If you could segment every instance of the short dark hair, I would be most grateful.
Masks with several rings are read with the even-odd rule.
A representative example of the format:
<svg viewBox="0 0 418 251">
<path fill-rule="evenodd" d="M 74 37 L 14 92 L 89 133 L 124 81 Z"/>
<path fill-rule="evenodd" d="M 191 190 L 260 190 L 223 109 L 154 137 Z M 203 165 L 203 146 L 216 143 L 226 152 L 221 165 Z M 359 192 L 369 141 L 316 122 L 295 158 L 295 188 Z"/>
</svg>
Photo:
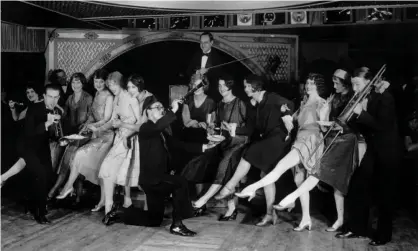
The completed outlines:
<svg viewBox="0 0 418 251">
<path fill-rule="evenodd" d="M 107 80 L 109 74 L 107 70 L 103 69 L 99 69 L 95 71 L 93 75 L 93 79 L 101 79 L 105 81 Z"/>
<path fill-rule="evenodd" d="M 363 78 L 367 80 L 371 80 L 373 78 L 373 74 L 372 73 L 368 67 L 361 67 L 356 69 L 355 69 L 353 73 L 353 78 L 358 77 L 359 77 Z"/>
<path fill-rule="evenodd" d="M 25 87 L 25 91 L 30 90 L 30 89 L 34 90 L 35 93 L 39 95 L 38 96 L 42 94 L 43 93 L 40 89 L 39 87 L 32 83 L 28 83 Z"/>
<path fill-rule="evenodd" d="M 214 41 L 212 40 L 214 39 L 212 33 L 205 31 L 207 32 L 203 32 L 200 36 L 200 40 L 202 37 L 203 36 L 208 35 L 210 39 L 210 41 Z"/>
<path fill-rule="evenodd" d="M 127 81 L 126 81 L 127 83 L 130 82 L 138 88 L 139 92 L 143 92 L 141 91 L 145 90 L 145 82 L 143 77 L 137 74 L 133 74 L 129 76 Z"/>
<path fill-rule="evenodd" d="M 333 78 L 337 79 L 346 89 L 350 90 L 352 89 L 351 76 L 348 70 L 343 68 L 340 68 L 335 71 L 341 70 L 339 71 L 344 71 L 345 73 L 343 78 L 333 75 Z"/>
<path fill-rule="evenodd" d="M 230 90 L 232 89 L 235 84 L 235 82 L 232 76 L 227 74 L 225 74 L 221 75 L 218 79 L 218 81 L 222 80 L 225 81 L 225 86 Z"/>
<path fill-rule="evenodd" d="M 58 73 L 64 72 L 62 73 L 66 74 L 64 70 L 62 69 L 54 69 L 56 70 L 52 70 L 52 72 L 50 74 L 48 79 L 50 83 L 58 83 Z"/>
<path fill-rule="evenodd" d="M 70 79 L 70 83 L 69 81 L 70 85 L 74 79 L 77 79 L 82 83 L 83 87 L 87 84 L 87 80 L 84 74 L 80 72 L 75 72 L 77 73 L 73 73 Z"/>
<path fill-rule="evenodd" d="M 317 91 L 319 96 L 323 98 L 325 98 L 326 97 L 328 93 L 327 92 L 328 89 L 325 83 L 325 80 L 323 75 L 322 74 L 314 73 L 309 73 L 307 80 L 312 80 L 316 86 Z"/>
<path fill-rule="evenodd" d="M 251 74 L 244 79 L 247 83 L 251 85 L 254 91 L 261 91 L 265 90 L 265 85 L 266 85 L 264 80 L 263 77 L 253 74 Z"/>
<path fill-rule="evenodd" d="M 61 90 L 62 90 L 61 86 L 57 84 L 51 83 L 52 84 L 47 84 L 45 87 L 44 92 L 46 95 L 47 90 L 52 90 L 60 92 L 61 95 Z"/>
</svg>

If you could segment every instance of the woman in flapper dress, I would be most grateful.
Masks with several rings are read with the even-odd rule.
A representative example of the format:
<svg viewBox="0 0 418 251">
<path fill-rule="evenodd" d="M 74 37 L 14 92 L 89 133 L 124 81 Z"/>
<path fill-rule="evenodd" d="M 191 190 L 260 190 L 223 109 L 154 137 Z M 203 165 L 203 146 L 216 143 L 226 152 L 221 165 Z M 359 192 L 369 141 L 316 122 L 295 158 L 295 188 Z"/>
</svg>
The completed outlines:
<svg viewBox="0 0 418 251">
<path fill-rule="evenodd" d="M 93 76 L 96 93 L 88 118 L 81 131 L 92 131 L 92 138 L 75 152 L 70 166 L 71 170 L 70 175 L 61 193 L 57 198 L 62 200 L 67 195 L 73 191 L 73 185 L 80 173 L 86 180 L 87 180 L 94 184 L 99 184 L 98 174 L 99 168 L 113 143 L 114 133 L 111 129 L 101 129 L 102 126 L 110 120 L 113 109 L 113 95 L 106 87 L 105 82 L 108 76 L 108 72 L 104 69 L 100 69 L 95 72 Z M 96 211 L 104 206 L 104 194 L 102 190 L 99 206 L 91 211 Z M 76 196 L 81 196 L 78 192 Z"/>
<path fill-rule="evenodd" d="M 296 139 L 289 153 L 281 159 L 271 172 L 270 172 L 260 180 L 248 186 L 236 195 L 240 197 L 249 197 L 250 201 L 255 195 L 256 190 L 260 188 L 273 183 L 279 179 L 284 172 L 300 163 L 311 174 L 315 173 L 319 170 L 318 160 L 323 151 L 323 144 L 320 144 L 322 139 L 322 135 L 320 127 L 317 121 L 323 121 L 326 115 L 325 105 L 327 101 L 321 97 L 325 92 L 326 87 L 322 75 L 310 73 L 306 82 L 306 90 L 308 98 L 301 106 L 298 114 L 295 114 L 299 126 Z M 298 227 L 293 230 L 297 231 L 302 231 L 306 228 L 311 229 L 311 222 L 309 210 L 309 192 L 300 195 L 302 210 L 302 219 Z M 282 210 L 294 205 L 288 204 L 283 207 L 275 208 Z M 297 185 L 301 184 L 303 180 L 299 180 L 295 177 Z"/>
<path fill-rule="evenodd" d="M 99 173 L 99 178 L 103 180 L 105 204 L 105 214 L 111 210 L 113 203 L 114 185 L 120 185 L 125 187 L 124 202 L 124 207 L 128 207 L 132 205 L 132 201 L 130 197 L 130 188 L 138 186 L 139 172 L 139 151 L 137 142 L 137 137 L 134 130 L 117 126 L 121 123 L 132 124 L 137 124 L 141 122 L 140 117 L 138 99 L 132 98 L 128 91 L 123 88 L 122 84 L 122 74 L 118 72 L 114 72 L 109 75 L 107 82 L 107 86 L 115 96 L 113 106 L 112 119 L 102 126 L 104 128 L 116 128 L 116 135 L 112 146 L 110 150 L 101 165 Z"/>
<path fill-rule="evenodd" d="M 82 128 L 87 120 L 90 112 L 93 101 L 92 96 L 83 90 L 83 89 L 87 83 L 85 76 L 81 73 L 75 73 L 71 76 L 70 81 L 73 92 L 68 98 L 64 107 L 63 122 L 63 128 L 66 136 L 67 135 L 78 133 Z M 59 164 L 57 172 L 58 178 L 55 184 L 49 192 L 48 197 L 52 198 L 67 178 L 73 159 L 78 148 L 85 144 L 87 140 L 78 140 L 70 143 L 66 148 Z M 76 202 L 79 202 L 79 196 L 77 196 Z M 80 196 L 81 191 L 77 191 Z"/>
<path fill-rule="evenodd" d="M 249 171 L 251 166 L 261 170 L 262 175 L 269 173 L 280 159 L 286 148 L 290 142 L 287 136 L 293 127 L 291 113 L 293 109 L 293 103 L 277 94 L 265 91 L 265 83 L 261 76 L 251 75 L 244 79 L 244 85 L 246 94 L 252 99 L 252 104 L 256 106 L 256 116 L 254 120 L 254 124 L 249 123 L 250 128 L 254 128 L 255 136 L 259 136 L 248 145 L 232 177 L 223 187 L 215 199 L 223 199 L 233 194 L 238 183 Z M 266 214 L 261 221 L 257 223 L 257 226 L 265 226 L 277 223 L 277 215 L 273 209 L 273 205 L 276 191 L 275 184 L 271 184 L 264 187 L 265 198 L 267 207 Z M 281 110 L 285 104 L 291 110 Z"/>
<path fill-rule="evenodd" d="M 209 125 L 209 127 L 218 127 L 222 128 L 222 134 L 226 138 L 218 146 L 197 157 L 187 164 L 182 173 L 185 178 L 191 182 L 198 183 L 210 183 L 212 184 L 206 193 L 193 203 L 195 210 L 195 216 L 199 216 L 206 210 L 206 204 L 232 176 L 235 166 L 231 163 L 233 156 L 248 140 L 249 131 L 246 126 L 247 116 L 247 109 L 245 103 L 233 95 L 232 90 L 235 81 L 230 76 L 224 76 L 219 79 L 219 91 L 223 98 L 219 103 L 216 110 L 212 115 L 214 118 L 214 126 Z M 218 219 L 222 221 L 236 218 L 237 214 L 235 202 L 233 198 L 228 199 L 228 211 Z"/>
</svg>

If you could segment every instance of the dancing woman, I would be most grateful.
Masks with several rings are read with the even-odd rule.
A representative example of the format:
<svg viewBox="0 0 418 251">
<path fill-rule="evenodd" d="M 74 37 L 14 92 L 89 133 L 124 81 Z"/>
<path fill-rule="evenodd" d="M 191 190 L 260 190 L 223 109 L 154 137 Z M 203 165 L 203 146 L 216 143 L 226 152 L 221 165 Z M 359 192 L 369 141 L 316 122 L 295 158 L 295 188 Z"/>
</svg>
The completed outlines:
<svg viewBox="0 0 418 251">
<path fill-rule="evenodd" d="M 117 126 L 121 123 L 134 124 L 140 123 L 139 103 L 137 99 L 132 97 L 123 87 L 122 74 L 118 72 L 114 72 L 109 75 L 107 82 L 107 86 L 115 96 L 113 106 L 112 119 L 102 126 L 104 128 L 116 128 L 116 135 L 112 147 L 102 163 L 99 173 L 99 178 L 103 179 L 105 202 L 105 210 L 106 214 L 110 211 L 113 205 L 114 185 L 120 185 L 125 187 L 124 203 L 124 207 L 128 207 L 132 205 L 132 201 L 130 197 L 130 187 L 135 187 L 138 185 L 139 173 L 139 153 L 137 141 L 137 136 L 132 136 L 136 132 L 133 130 Z"/>
<path fill-rule="evenodd" d="M 92 96 L 83 90 L 87 83 L 86 77 L 81 73 L 75 73 L 71 76 L 70 81 L 73 92 L 68 98 L 65 104 L 64 111 L 64 123 L 66 135 L 77 133 L 88 119 L 93 100 Z M 49 199 L 53 197 L 57 191 L 65 181 L 68 175 L 73 159 L 78 148 L 85 144 L 85 140 L 71 142 L 66 148 L 58 168 L 58 178 L 48 195 Z M 79 190 L 76 202 L 77 205 L 80 198 L 81 190 Z"/>
<path fill-rule="evenodd" d="M 240 161 L 234 174 L 215 198 L 218 199 L 223 199 L 233 194 L 238 183 L 249 171 L 250 167 L 253 166 L 261 170 L 263 175 L 269 173 L 274 166 L 280 159 L 288 143 L 287 139 L 287 135 L 293 127 L 291 115 L 293 107 L 292 102 L 274 93 L 265 92 L 265 84 L 261 76 L 251 75 L 244 79 L 244 85 L 246 94 L 253 100 L 253 104 L 257 104 L 255 124 L 253 127 L 261 137 L 254 141 L 249 145 Z M 276 223 L 277 217 L 272 207 L 275 199 L 275 184 L 271 184 L 264 187 L 264 192 L 266 197 L 267 211 L 265 216 L 256 226 L 265 226 Z M 285 105 L 290 109 L 286 111 L 281 109 Z"/>
<path fill-rule="evenodd" d="M 74 155 L 70 167 L 70 175 L 60 194 L 56 199 L 63 199 L 74 190 L 73 185 L 80 173 L 86 180 L 87 180 L 94 184 L 99 184 L 98 174 L 99 168 L 104 158 L 112 145 L 114 137 L 114 132 L 111 130 L 99 130 L 99 128 L 110 120 L 113 108 L 113 96 L 106 86 L 105 82 L 108 76 L 108 72 L 104 69 L 100 69 L 95 72 L 93 76 L 96 93 L 91 109 L 91 111 L 82 131 L 87 130 L 92 131 L 92 136 L 91 140 L 77 150 Z M 104 192 L 102 190 L 100 203 L 91 211 L 99 211 L 104 205 Z M 78 191 L 81 191 L 82 183 L 79 183 Z M 81 193 L 77 192 L 78 199 Z"/>
<path fill-rule="evenodd" d="M 303 164 L 304 168 L 311 174 L 317 173 L 319 165 L 316 165 L 318 159 L 322 153 L 323 149 L 323 145 L 321 144 L 322 136 L 319 124 L 316 122 L 325 119 L 326 113 L 325 107 L 326 101 L 320 96 L 324 95 L 326 88 L 323 77 L 319 74 L 311 73 L 308 77 L 305 85 L 308 98 L 306 102 L 301 105 L 297 118 L 299 127 L 295 141 L 290 152 L 280 160 L 273 170 L 260 180 L 248 186 L 236 195 L 240 197 L 249 197 L 249 201 L 254 197 L 257 189 L 270 185 L 276 181 L 289 169 L 299 164 Z M 300 196 L 302 208 L 302 219 L 298 227 L 293 230 L 297 231 L 303 231 L 306 227 L 310 230 L 312 225 L 309 210 L 309 191 Z M 279 209 L 283 210 L 294 205 L 288 204 Z M 281 151 L 275 155 L 281 155 Z M 318 148 L 316 152 L 313 151 Z"/>
<path fill-rule="evenodd" d="M 193 203 L 195 210 L 195 216 L 200 216 L 206 209 L 206 204 L 219 190 L 232 175 L 233 171 L 230 167 L 233 161 L 233 156 L 248 140 L 249 129 L 246 127 L 247 117 L 247 111 L 245 103 L 233 95 L 232 90 L 234 83 L 233 77 L 228 76 L 224 76 L 219 79 L 218 89 L 223 98 L 213 115 L 215 118 L 214 124 L 222 127 L 222 134 L 226 139 L 217 146 L 189 162 L 184 169 L 182 174 L 187 180 L 197 183 L 213 183 L 206 193 Z M 234 197 L 228 200 L 228 211 L 218 219 L 221 221 L 235 220 L 237 213 Z"/>
</svg>

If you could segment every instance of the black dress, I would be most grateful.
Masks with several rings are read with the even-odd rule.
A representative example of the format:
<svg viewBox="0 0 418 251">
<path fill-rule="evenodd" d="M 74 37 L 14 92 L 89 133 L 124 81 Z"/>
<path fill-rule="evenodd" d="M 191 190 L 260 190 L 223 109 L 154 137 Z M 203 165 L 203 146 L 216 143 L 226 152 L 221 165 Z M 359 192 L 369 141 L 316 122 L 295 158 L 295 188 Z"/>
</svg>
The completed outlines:
<svg viewBox="0 0 418 251">
<path fill-rule="evenodd" d="M 287 134 L 287 130 L 282 119 L 283 116 L 292 114 L 294 106 L 292 102 L 277 94 L 266 92 L 263 97 L 262 101 L 258 105 L 256 109 L 255 132 L 259 137 L 250 144 L 249 145 L 244 154 L 243 158 L 253 166 L 259 169 L 265 173 L 269 173 L 283 156 L 285 147 L 290 144 L 290 140 L 286 140 Z M 290 110 L 283 112 L 281 110 L 282 105 L 287 105 Z"/>
<path fill-rule="evenodd" d="M 325 144 L 324 151 L 328 146 L 329 148 L 322 158 L 318 170 L 312 175 L 327 184 L 344 194 L 348 193 L 348 188 L 350 180 L 355 168 L 358 166 L 358 140 L 357 135 L 353 129 L 349 127 L 345 127 L 343 133 L 337 137 L 331 146 L 329 145 L 337 133 L 337 131 L 332 131 L 324 140 Z M 351 92 L 345 95 L 337 94 L 336 93 L 331 103 L 331 109 L 329 117 L 330 121 L 335 121 L 347 104 L 353 95 L 353 93 Z"/>
<path fill-rule="evenodd" d="M 247 109 L 245 103 L 237 98 L 228 103 L 220 102 L 217 108 L 215 123 L 219 124 L 220 122 L 225 121 L 228 123 L 236 123 L 237 125 L 236 135 L 232 138 L 227 131 L 222 131 L 222 134 L 227 138 L 215 147 L 207 151 L 203 154 L 191 160 L 183 170 L 182 175 L 189 181 L 196 183 L 208 183 L 224 185 L 232 176 L 239 161 L 244 144 L 248 141 L 248 132 L 245 128 L 247 117 Z"/>
</svg>

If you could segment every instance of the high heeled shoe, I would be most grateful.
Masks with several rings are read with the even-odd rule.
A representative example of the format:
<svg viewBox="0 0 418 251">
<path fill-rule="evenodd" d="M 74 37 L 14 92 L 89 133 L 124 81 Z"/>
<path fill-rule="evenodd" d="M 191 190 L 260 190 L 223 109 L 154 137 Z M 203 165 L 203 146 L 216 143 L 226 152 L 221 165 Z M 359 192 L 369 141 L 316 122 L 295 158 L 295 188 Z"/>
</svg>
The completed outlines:
<svg viewBox="0 0 418 251">
<path fill-rule="evenodd" d="M 262 227 L 267 226 L 271 224 L 272 225 L 276 225 L 278 218 L 277 214 L 273 211 L 273 213 L 271 214 L 266 214 L 261 221 L 256 224 L 256 226 Z"/>
<path fill-rule="evenodd" d="M 97 204 L 92 210 L 91 208 L 91 212 L 97 212 L 105 210 L 104 209 L 104 204 L 99 204 L 101 203 Z"/>
<path fill-rule="evenodd" d="M 297 227 L 293 229 L 293 231 L 300 232 L 304 231 L 306 229 L 309 231 L 311 231 L 312 225 L 312 223 L 309 219 L 309 221 L 302 224 L 302 223 Z"/>
<path fill-rule="evenodd" d="M 279 205 L 281 204 L 275 205 L 273 205 L 273 208 L 276 210 L 281 211 L 288 210 L 286 211 L 290 212 L 294 209 L 295 205 L 295 203 L 291 203 L 291 204 L 284 206 Z"/>
<path fill-rule="evenodd" d="M 336 222 L 332 225 L 333 226 L 328 228 L 324 231 L 329 232 L 336 232 L 340 230 L 342 228 L 343 224 L 341 223 L 342 224 L 337 224 L 337 222 Z"/>
<path fill-rule="evenodd" d="M 74 188 L 73 187 L 63 193 L 59 194 L 61 195 L 56 196 L 56 199 L 63 199 L 67 197 L 68 195 L 73 193 L 74 192 Z"/>
<path fill-rule="evenodd" d="M 198 208 L 194 208 L 194 217 L 198 217 L 203 216 L 207 209 L 206 203 L 205 205 L 201 206 L 203 207 Z"/>
<path fill-rule="evenodd" d="M 232 214 L 228 216 L 222 215 L 219 217 L 218 221 L 223 221 L 236 220 L 236 218 L 238 213 L 237 209 L 235 209 Z"/>
</svg>

